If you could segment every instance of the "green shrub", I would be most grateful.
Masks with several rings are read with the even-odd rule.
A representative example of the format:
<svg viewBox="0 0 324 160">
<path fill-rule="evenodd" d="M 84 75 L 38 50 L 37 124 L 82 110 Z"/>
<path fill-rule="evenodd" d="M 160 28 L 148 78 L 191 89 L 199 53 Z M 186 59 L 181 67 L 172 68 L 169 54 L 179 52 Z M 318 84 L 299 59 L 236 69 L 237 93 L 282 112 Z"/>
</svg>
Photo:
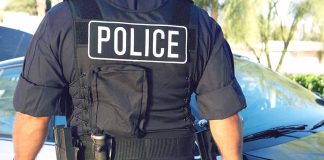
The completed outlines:
<svg viewBox="0 0 324 160">
<path fill-rule="evenodd" d="M 324 75 L 316 75 L 312 74 L 300 75 L 294 75 L 290 74 L 286 76 L 295 81 L 306 88 L 312 91 L 313 92 L 317 92 L 321 94 L 322 95 L 324 95 Z"/>
<path fill-rule="evenodd" d="M 37 14 L 36 7 L 36 0 L 11 0 L 8 5 L 9 6 L 6 6 L 5 10 L 8 11 L 25 12 L 26 12 L 32 15 L 36 15 Z"/>
</svg>

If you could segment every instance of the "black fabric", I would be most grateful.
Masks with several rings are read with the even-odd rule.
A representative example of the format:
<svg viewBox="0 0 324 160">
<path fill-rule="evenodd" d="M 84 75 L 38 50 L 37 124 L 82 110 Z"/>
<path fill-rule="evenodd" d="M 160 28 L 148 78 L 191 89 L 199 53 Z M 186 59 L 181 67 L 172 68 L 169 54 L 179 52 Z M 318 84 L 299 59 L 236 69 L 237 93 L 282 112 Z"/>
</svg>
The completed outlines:
<svg viewBox="0 0 324 160">
<path fill-rule="evenodd" d="M 190 113 L 187 108 L 189 105 L 190 96 L 192 92 L 190 76 L 193 72 L 188 70 L 194 69 L 189 65 L 197 61 L 191 55 L 196 53 L 196 51 L 191 51 L 187 53 L 190 58 L 186 64 L 141 63 L 137 61 L 125 61 L 121 60 L 117 62 L 110 60 L 105 60 L 89 59 L 88 54 L 88 47 L 81 44 L 76 41 L 76 51 L 75 55 L 78 69 L 80 73 L 88 73 L 90 68 L 94 66 L 101 65 L 117 64 L 121 66 L 137 65 L 145 69 L 147 73 L 147 79 L 149 88 L 148 95 L 149 98 L 148 103 L 149 108 L 147 113 L 144 113 L 149 115 L 153 108 L 161 107 L 167 112 L 161 113 L 170 119 L 164 119 L 150 121 L 148 117 L 147 121 L 152 125 L 147 126 L 142 122 L 137 123 L 132 114 L 124 114 L 121 112 L 114 112 L 120 116 L 127 116 L 126 117 L 113 120 L 110 127 L 104 127 L 109 124 L 107 120 L 100 119 L 94 120 L 95 116 L 99 117 L 102 114 L 107 112 L 98 111 L 96 116 L 92 115 L 89 117 L 86 110 L 81 107 L 74 107 L 79 111 L 73 111 L 77 114 L 71 116 L 71 125 L 76 127 L 80 123 L 79 118 L 83 122 L 95 121 L 98 123 L 91 125 L 98 127 L 91 130 L 102 130 L 107 133 L 117 137 L 120 136 L 124 137 L 133 136 L 131 132 L 134 132 L 132 125 L 127 125 L 123 122 L 129 121 L 135 124 L 135 127 L 142 128 L 148 133 L 152 133 L 152 127 L 163 128 L 166 130 L 171 131 L 177 128 L 182 128 L 182 132 L 188 134 L 192 133 L 191 127 L 192 125 Z M 99 3 L 101 4 L 100 8 L 101 12 L 105 11 L 114 10 L 109 14 L 105 13 L 103 19 L 108 21 L 129 22 L 137 22 L 141 19 L 135 18 L 133 13 L 124 11 L 113 6 L 108 3 Z M 174 5 L 174 1 L 168 1 L 164 6 L 152 11 L 153 15 L 159 15 L 168 19 L 173 15 L 164 11 Z M 87 77 L 92 75 L 87 74 L 84 78 L 80 79 L 80 88 L 84 88 L 82 86 L 89 86 L 91 91 L 93 88 Z M 80 19 L 76 16 L 74 17 L 75 31 L 78 32 L 78 25 L 89 20 L 85 19 Z M 116 92 L 116 101 L 132 101 L 130 96 L 123 98 L 120 94 Z M 79 105 L 85 106 L 93 101 L 95 104 L 97 101 L 93 92 L 89 103 L 87 99 Z M 189 26 L 190 20 L 190 12 L 188 9 L 186 15 L 187 19 L 184 25 Z M 148 16 L 145 22 L 149 23 L 154 20 L 154 16 Z M 71 6 L 73 12 L 76 12 L 83 8 L 77 8 L 77 6 Z M 83 133 L 87 133 L 88 127 L 77 129 Z M 157 21 L 158 24 L 170 24 L 170 21 Z M 105 88 L 105 83 L 102 83 L 95 88 Z M 128 79 L 122 78 L 118 81 L 128 81 Z M 183 2 L 186 5 L 191 6 L 191 3 Z M 144 15 L 151 15 L 148 13 L 140 13 Z M 133 90 L 130 88 L 124 88 L 124 90 Z M 115 16 L 119 17 L 118 20 L 114 20 Z M 76 40 L 78 40 L 80 36 L 76 35 Z M 128 134 L 123 134 L 124 131 L 129 132 Z M 182 6 L 176 3 L 177 7 Z M 112 126 L 117 127 L 111 130 Z M 115 94 L 112 90 L 110 94 Z M 114 105 L 120 107 L 123 105 Z M 80 39 L 88 39 L 84 37 Z M 163 70 L 159 69 L 163 66 Z M 105 107 L 97 107 L 103 109 Z M 88 126 L 86 122 L 84 126 Z M 119 124 L 114 123 L 119 121 Z M 195 20 L 191 22 L 198 22 Z M 180 21 L 176 23 L 179 25 Z M 111 54 L 110 52 L 104 54 Z M 142 95 L 147 94 L 143 92 Z M 76 98 L 74 102 L 78 101 Z M 119 130 L 117 133 L 115 129 Z M 107 94 L 99 93 L 103 95 Z M 93 110 L 91 108 L 87 110 Z M 107 78 L 105 81 L 108 82 Z M 162 116 L 158 114 L 157 116 Z"/>
<path fill-rule="evenodd" d="M 97 3 L 96 0 L 69 0 L 71 12 L 72 12 L 74 18 L 79 19 L 85 19 L 85 21 L 83 21 L 75 22 L 76 34 L 76 40 L 77 44 L 87 44 L 88 42 L 88 24 L 90 19 L 94 20 L 94 19 L 98 20 L 102 20 L 102 15 L 99 8 Z"/>
<path fill-rule="evenodd" d="M 71 8 L 75 14 L 75 16 L 81 19 L 93 19 L 97 18 L 98 19 L 102 19 L 102 14 L 101 16 L 100 10 L 96 1 L 97 0 L 69 0 L 68 2 L 71 4 L 72 8 Z"/>
<path fill-rule="evenodd" d="M 191 137 L 171 138 L 159 138 L 149 139 L 143 138 L 145 139 L 125 138 L 117 138 L 113 140 L 113 146 L 112 151 L 113 153 L 111 159 L 114 160 L 193 160 L 194 138 L 190 136 Z M 89 136 L 83 136 L 79 138 L 82 144 L 78 156 L 78 160 L 92 160 L 94 156 L 93 152 L 92 141 Z"/>
<path fill-rule="evenodd" d="M 92 127 L 96 127 L 101 130 L 103 130 L 110 135 L 114 137 L 139 137 L 144 131 L 144 126 L 147 107 L 148 93 L 146 72 L 145 69 L 139 67 L 128 65 L 99 65 L 90 70 L 89 80 L 91 85 L 92 106 L 90 106 L 91 112 Z"/>
<path fill-rule="evenodd" d="M 196 90 L 197 96 L 197 102 L 199 106 L 201 116 L 206 119 L 224 119 L 236 113 L 247 106 L 244 98 L 243 93 L 235 77 L 234 70 L 234 63 L 232 54 L 228 44 L 226 40 L 221 41 L 220 48 L 216 47 L 211 50 L 217 54 L 212 54 L 210 58 L 215 60 L 215 62 L 210 61 L 204 73 L 200 79 L 205 83 L 199 83 Z M 204 82 L 208 79 L 212 79 L 212 81 Z M 219 73 L 219 74 L 217 78 L 215 73 Z M 214 107 L 208 107 L 212 105 Z M 209 114 L 213 112 L 215 114 Z M 213 99 L 212 101 L 209 99 Z"/>
<path fill-rule="evenodd" d="M 163 5 L 167 0 L 161 0 L 155 1 L 157 0 L 151 1 L 149 1 L 149 4 L 147 0 L 108 0 L 106 1 L 110 1 L 112 4 L 121 8 L 123 8 L 129 11 L 137 11 L 141 12 L 145 11 L 149 11 L 153 9 Z"/>
<path fill-rule="evenodd" d="M 114 150 L 116 151 L 114 155 L 115 160 L 135 160 L 133 159 L 140 160 L 193 160 L 194 137 L 184 137 L 182 138 L 168 138 L 162 139 L 164 138 L 146 139 L 115 139 L 115 146 Z"/>
<path fill-rule="evenodd" d="M 55 114 L 62 115 L 64 114 L 64 110 L 67 106 L 66 100 L 67 96 L 64 94 L 64 90 L 58 87 L 59 88 L 53 87 L 41 86 L 32 83 L 27 80 L 22 76 L 20 76 L 19 80 L 17 85 L 20 86 L 19 90 L 15 90 L 14 101 L 13 99 L 15 110 L 22 113 L 32 115 L 37 117 L 46 116 L 50 116 Z M 34 108 L 27 108 L 21 105 L 22 104 L 29 106 L 34 106 Z M 46 100 L 48 101 L 42 100 L 47 98 L 44 97 L 51 97 L 53 98 Z M 36 95 L 38 96 L 27 96 L 30 94 Z M 42 106 L 50 106 L 52 107 L 45 108 Z M 45 111 L 46 115 L 43 114 Z"/>
<path fill-rule="evenodd" d="M 197 45 L 197 29 L 195 28 L 188 28 L 188 33 L 189 37 L 190 37 L 192 38 L 188 39 L 188 50 L 195 51 L 196 51 Z"/>
<path fill-rule="evenodd" d="M 172 10 L 172 19 L 171 24 L 175 24 L 184 26 L 189 24 L 190 16 L 190 12 L 192 7 L 191 2 L 190 4 L 188 0 L 174 0 L 174 6 Z"/>
<path fill-rule="evenodd" d="M 76 25 L 76 43 L 79 44 L 87 44 L 88 42 L 88 22 L 76 22 L 75 27 Z"/>
<path fill-rule="evenodd" d="M 242 92 L 236 79 L 235 79 L 228 85 L 227 86 L 217 90 L 211 91 L 205 94 L 201 94 L 197 95 L 198 102 L 200 106 L 200 112 L 201 116 L 208 120 L 213 119 L 224 119 L 236 113 L 245 107 L 245 100 L 243 96 L 236 96 L 238 95 L 242 95 Z M 212 98 L 217 98 L 215 99 L 218 103 L 214 104 L 207 100 Z M 209 108 L 210 104 L 214 106 L 214 108 Z M 210 113 L 215 113 L 211 116 Z M 222 95 L 221 97 L 218 95 Z M 223 113 L 221 114 L 218 113 Z"/>
<path fill-rule="evenodd" d="M 231 50 L 224 38 L 219 25 L 204 11 L 196 6 L 192 6 L 191 15 L 197 14 L 197 22 L 195 27 L 191 19 L 188 28 L 196 28 L 196 62 L 192 62 L 195 66 L 190 66 L 196 70 L 191 70 L 192 74 L 180 72 L 172 70 L 173 67 L 183 67 L 180 65 L 165 65 L 157 66 L 155 71 L 148 70 L 149 81 L 161 79 L 162 76 L 164 80 L 153 85 L 149 82 L 149 95 L 154 97 L 148 101 L 149 106 L 146 125 L 146 129 L 149 130 L 145 137 L 177 137 L 192 134 L 192 131 L 186 129 L 187 125 L 177 124 L 176 121 L 185 121 L 188 115 L 185 115 L 184 106 L 189 106 L 188 95 L 193 90 L 197 93 L 198 105 L 202 111 L 204 118 L 215 119 L 223 118 L 238 112 L 245 107 L 244 95 L 239 91 L 240 87 L 237 82 L 232 83 L 236 79 L 233 71 L 234 69 Z M 67 109 L 74 113 L 79 112 L 86 107 L 88 87 L 85 83 L 86 79 L 83 72 L 74 66 L 82 66 L 83 69 L 90 65 L 86 62 L 81 64 L 76 64 L 74 52 L 77 50 L 87 50 L 86 45 L 79 45 L 79 48 L 74 48 L 74 38 L 72 13 L 67 2 L 63 2 L 53 7 L 47 14 L 43 20 L 34 36 L 31 44 L 26 54 L 24 66 L 22 75 L 26 83 L 18 83 L 14 103 L 15 108 L 19 111 L 30 111 L 25 113 L 35 116 L 46 116 L 53 115 L 64 112 Z M 127 18 L 136 18 L 138 22 L 143 23 L 147 21 L 154 24 L 164 23 L 168 23 L 172 20 L 155 13 L 151 13 L 127 11 Z M 68 116 L 69 124 L 76 124 L 72 126 L 74 135 L 84 134 L 81 132 L 88 129 L 87 123 L 83 121 L 90 115 L 83 111 L 81 114 Z M 161 8 L 172 0 L 162 0 L 146 1 L 142 0 L 137 3 L 138 9 Z M 122 15 L 113 13 L 117 8 L 111 8 L 113 10 L 105 11 L 105 15 L 110 15 L 111 20 L 117 21 Z M 59 106 L 56 100 L 67 101 L 71 101 L 66 95 L 70 95 L 73 99 L 73 105 Z M 176 86 L 171 83 L 176 76 L 181 76 L 180 82 L 181 86 Z M 87 52 L 81 52 L 80 58 L 87 59 Z M 29 103 L 25 99 L 32 99 L 35 103 Z M 155 105 L 161 102 L 168 102 L 163 105 Z M 171 9 L 164 12 L 170 14 Z M 27 84 L 28 92 L 24 91 Z M 224 93 L 232 93 L 224 96 Z M 168 98 L 162 98 L 168 94 Z M 148 65 L 143 63 L 144 68 Z M 173 93 L 182 93 L 178 95 Z M 67 97 L 63 99 L 58 97 Z M 164 131 L 167 130 L 172 129 L 172 131 Z M 81 110 L 76 109 L 78 106 Z M 50 91 L 54 88 L 54 92 Z M 173 88 L 167 92 L 169 88 Z"/>
</svg>

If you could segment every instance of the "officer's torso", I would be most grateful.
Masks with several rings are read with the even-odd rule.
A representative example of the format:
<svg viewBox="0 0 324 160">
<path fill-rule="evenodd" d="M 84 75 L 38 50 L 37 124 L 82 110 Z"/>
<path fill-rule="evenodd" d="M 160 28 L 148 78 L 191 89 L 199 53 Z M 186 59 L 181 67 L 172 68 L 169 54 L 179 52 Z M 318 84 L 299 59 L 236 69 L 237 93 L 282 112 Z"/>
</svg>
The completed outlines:
<svg viewBox="0 0 324 160">
<path fill-rule="evenodd" d="M 106 131 L 114 124 L 119 125 L 120 128 L 127 127 L 128 120 L 147 134 L 158 134 L 164 132 L 177 132 L 186 134 L 191 132 L 191 124 L 189 104 L 191 94 L 194 87 L 192 83 L 192 75 L 195 69 L 196 43 L 195 13 L 191 9 L 191 3 L 185 0 L 173 1 L 169 0 L 159 7 L 154 9 L 140 12 L 126 10 L 115 5 L 108 1 L 100 0 L 96 3 L 80 1 L 70 3 L 74 15 L 75 55 L 75 66 L 79 73 L 76 81 L 70 87 L 75 112 L 82 112 L 78 117 L 70 116 L 70 125 L 79 127 L 78 132 L 86 132 L 95 126 Z M 106 116 L 108 112 L 114 112 L 112 120 Z M 82 127 L 78 126 L 81 121 L 89 122 Z M 107 125 L 108 121 L 114 121 L 113 124 Z M 114 135 L 120 132 L 110 131 Z M 127 130 L 130 134 L 135 131 Z M 119 115 L 126 118 L 118 118 Z M 180 8 L 185 10 L 179 11 Z"/>
</svg>

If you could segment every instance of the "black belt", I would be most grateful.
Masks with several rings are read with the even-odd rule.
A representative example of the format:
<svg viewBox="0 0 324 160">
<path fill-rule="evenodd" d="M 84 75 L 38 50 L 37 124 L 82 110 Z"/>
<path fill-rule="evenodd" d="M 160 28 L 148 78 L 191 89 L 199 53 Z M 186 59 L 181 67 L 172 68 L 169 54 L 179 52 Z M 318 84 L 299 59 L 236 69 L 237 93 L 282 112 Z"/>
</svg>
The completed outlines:
<svg viewBox="0 0 324 160">
<path fill-rule="evenodd" d="M 193 160 L 194 137 L 190 137 L 168 138 L 113 138 L 113 149 L 112 160 Z M 80 137 L 82 145 L 78 154 L 78 160 L 90 160 L 94 159 L 94 153 L 90 136 Z"/>
</svg>

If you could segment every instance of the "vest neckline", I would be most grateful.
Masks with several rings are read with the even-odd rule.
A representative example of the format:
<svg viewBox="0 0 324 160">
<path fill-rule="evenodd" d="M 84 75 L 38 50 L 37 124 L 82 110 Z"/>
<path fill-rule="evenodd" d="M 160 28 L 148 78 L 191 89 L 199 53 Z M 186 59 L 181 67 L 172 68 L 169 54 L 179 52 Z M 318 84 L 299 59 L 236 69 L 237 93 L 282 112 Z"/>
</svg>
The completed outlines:
<svg viewBox="0 0 324 160">
<path fill-rule="evenodd" d="M 115 3 L 111 0 L 106 0 L 107 3 L 113 7 L 119 10 L 127 12 L 140 13 L 142 13 L 154 11 L 164 7 L 170 0 L 166 0 L 162 3 L 161 4 L 161 5 L 148 9 L 142 10 L 134 10 L 126 8 L 123 7 Z"/>
</svg>

